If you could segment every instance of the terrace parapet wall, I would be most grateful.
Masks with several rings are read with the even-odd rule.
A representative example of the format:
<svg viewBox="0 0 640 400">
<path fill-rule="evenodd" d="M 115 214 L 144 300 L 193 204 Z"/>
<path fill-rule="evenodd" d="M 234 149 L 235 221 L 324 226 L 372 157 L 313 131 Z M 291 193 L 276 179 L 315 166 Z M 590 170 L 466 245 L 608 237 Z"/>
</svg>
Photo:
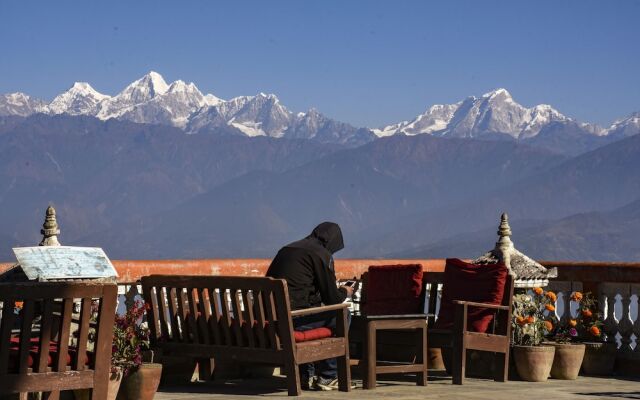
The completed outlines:
<svg viewBox="0 0 640 400">
<path fill-rule="evenodd" d="M 604 331 L 608 341 L 617 343 L 620 365 L 640 365 L 640 327 L 640 316 L 638 312 L 640 292 L 640 263 L 541 261 L 545 267 L 557 267 L 558 277 L 550 281 L 548 288 L 558 293 L 556 311 L 558 318 L 570 318 L 569 297 L 572 291 L 592 292 L 598 299 L 604 321 Z M 113 263 L 119 275 L 118 282 L 120 286 L 120 311 L 133 304 L 134 299 L 139 298 L 140 289 L 136 283 L 142 276 L 154 274 L 187 275 L 221 275 L 264 276 L 271 259 L 199 259 L 197 260 L 120 260 Z M 359 277 L 371 265 L 384 265 L 414 263 L 422 263 L 425 273 L 444 271 L 445 260 L 441 259 L 338 259 L 335 263 L 337 279 L 344 280 Z M 0 263 L 0 274 L 10 268 L 12 263 Z"/>
</svg>

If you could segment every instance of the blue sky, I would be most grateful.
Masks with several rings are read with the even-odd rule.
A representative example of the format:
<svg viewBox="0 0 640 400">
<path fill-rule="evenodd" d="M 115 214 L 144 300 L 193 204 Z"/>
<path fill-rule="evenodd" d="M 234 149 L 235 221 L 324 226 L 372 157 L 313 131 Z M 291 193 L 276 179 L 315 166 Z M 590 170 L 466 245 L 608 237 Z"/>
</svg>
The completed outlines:
<svg viewBox="0 0 640 400">
<path fill-rule="evenodd" d="M 77 81 L 87 81 L 102 93 L 115 94 L 127 84 L 152 69 L 162 74 L 168 82 L 177 79 L 195 82 L 201 90 L 225 98 L 262 92 L 275 93 L 291 111 L 303 111 L 313 106 L 329 116 L 359 126 L 377 126 L 412 118 L 434 103 L 449 103 L 505 86 L 519 103 L 529 106 L 544 102 L 579 120 L 605 124 L 640 109 L 640 1 L 439 1 L 230 1 L 85 1 L 0 1 L 0 93 L 20 91 L 48 100 Z"/>
</svg>

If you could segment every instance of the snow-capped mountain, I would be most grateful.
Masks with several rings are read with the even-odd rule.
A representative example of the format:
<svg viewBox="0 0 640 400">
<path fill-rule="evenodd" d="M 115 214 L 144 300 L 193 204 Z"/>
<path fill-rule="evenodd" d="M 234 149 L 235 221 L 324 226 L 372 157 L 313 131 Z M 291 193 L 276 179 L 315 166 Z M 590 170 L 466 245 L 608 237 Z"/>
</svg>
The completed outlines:
<svg viewBox="0 0 640 400">
<path fill-rule="evenodd" d="M 103 94 L 97 91 L 89 84 L 85 82 L 76 82 L 70 89 L 54 98 L 54 100 L 48 105 L 46 109 L 48 113 L 55 114 L 84 115 L 96 115 L 100 103 L 111 97 Z"/>
<path fill-rule="evenodd" d="M 0 116 L 25 116 L 44 111 L 46 107 L 46 103 L 39 99 L 33 98 L 21 92 L 18 92 L 0 95 Z"/>
<path fill-rule="evenodd" d="M 434 105 L 413 120 L 385 127 L 374 131 L 379 136 L 387 136 L 399 133 L 409 135 L 414 135 L 427 133 L 442 136 L 464 138 L 480 138 L 495 135 L 507 135 L 515 139 L 526 139 L 536 136 L 545 125 L 554 122 L 571 120 L 547 104 L 527 108 L 515 102 L 509 92 L 505 89 L 497 89 L 478 98 L 472 96 L 458 103 L 447 105 Z"/>
<path fill-rule="evenodd" d="M 402 133 L 410 136 L 418 134 L 430 133 L 444 131 L 452 119 L 456 111 L 463 102 L 449 105 L 433 105 L 424 113 L 420 115 L 411 121 L 405 121 L 382 128 L 373 130 L 376 135 L 380 137 L 389 136 L 393 135 L 397 133 Z"/>
<path fill-rule="evenodd" d="M 36 113 L 86 115 L 105 120 L 114 118 L 139 123 L 169 125 L 181 128 L 187 133 L 222 134 L 308 139 L 329 143 L 356 145 L 364 144 L 378 137 L 426 134 L 452 138 L 507 139 L 523 140 L 530 144 L 567 153 L 583 152 L 617 138 L 640 133 L 640 112 L 615 122 L 608 130 L 593 124 L 576 121 L 564 115 L 549 105 L 543 104 L 528 108 L 516 102 L 506 89 L 498 89 L 477 97 L 469 97 L 457 103 L 433 105 L 415 118 L 378 129 L 358 128 L 329 118 L 314 109 L 304 112 L 295 113 L 286 108 L 274 94 L 260 93 L 254 96 L 240 96 L 225 101 L 211 94 L 203 94 L 194 84 L 178 80 L 168 84 L 159 73 L 151 71 L 113 96 L 100 93 L 84 82 L 77 82 L 71 88 L 54 98 L 49 104 L 22 93 L 13 93 L 0 96 L 0 116 L 10 115 L 27 116 Z M 581 142 L 581 146 L 572 146 L 577 141 Z"/>
<path fill-rule="evenodd" d="M 205 132 L 215 130 L 229 133 L 229 128 L 248 136 L 267 136 L 276 138 L 311 139 L 326 143 L 335 143 L 356 145 L 366 143 L 376 138 L 366 127 L 359 129 L 347 124 L 333 120 L 312 109 L 305 113 L 294 114 L 283 105 L 275 95 L 261 93 L 252 97 L 241 96 L 200 110 L 192 116 L 186 130 L 191 133 Z"/>
<path fill-rule="evenodd" d="M 611 135 L 618 137 L 625 137 L 634 135 L 640 133 L 640 112 L 636 112 L 625 118 L 615 121 L 607 131 Z"/>
</svg>

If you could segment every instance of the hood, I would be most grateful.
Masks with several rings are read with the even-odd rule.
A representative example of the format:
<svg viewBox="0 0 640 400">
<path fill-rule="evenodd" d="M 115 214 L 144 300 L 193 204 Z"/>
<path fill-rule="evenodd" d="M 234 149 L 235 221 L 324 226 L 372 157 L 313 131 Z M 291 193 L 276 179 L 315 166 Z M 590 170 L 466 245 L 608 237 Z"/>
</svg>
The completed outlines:
<svg viewBox="0 0 640 400">
<path fill-rule="evenodd" d="M 332 254 L 344 248 L 344 244 L 341 229 L 338 224 L 331 222 L 323 222 L 314 228 L 311 234 L 306 238 L 316 238 L 322 245 L 326 249 Z"/>
</svg>

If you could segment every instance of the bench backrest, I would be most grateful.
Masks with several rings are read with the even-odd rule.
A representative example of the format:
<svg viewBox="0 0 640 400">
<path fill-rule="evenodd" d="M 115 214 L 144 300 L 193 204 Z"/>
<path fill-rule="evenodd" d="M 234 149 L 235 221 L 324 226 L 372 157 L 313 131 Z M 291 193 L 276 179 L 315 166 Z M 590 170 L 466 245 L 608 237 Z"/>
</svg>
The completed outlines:
<svg viewBox="0 0 640 400">
<path fill-rule="evenodd" d="M 150 308 L 148 312 L 152 344 L 156 345 L 163 342 L 255 348 L 279 350 L 288 342 L 291 347 L 292 327 L 287 287 L 284 280 L 265 277 L 181 276 L 153 275 L 142 278 L 143 295 Z"/>
<path fill-rule="evenodd" d="M 106 384 L 110 369 L 112 340 L 117 298 L 117 286 L 112 284 L 81 282 L 29 282 L 25 283 L 0 283 L 0 302 L 2 309 L 0 320 L 0 392 L 33 391 L 47 391 L 65 389 L 66 381 L 54 375 L 78 371 L 76 382 L 67 381 L 76 388 L 91 388 L 96 377 L 101 376 Z M 74 310 L 74 304 L 80 304 L 79 309 Z"/>
</svg>

